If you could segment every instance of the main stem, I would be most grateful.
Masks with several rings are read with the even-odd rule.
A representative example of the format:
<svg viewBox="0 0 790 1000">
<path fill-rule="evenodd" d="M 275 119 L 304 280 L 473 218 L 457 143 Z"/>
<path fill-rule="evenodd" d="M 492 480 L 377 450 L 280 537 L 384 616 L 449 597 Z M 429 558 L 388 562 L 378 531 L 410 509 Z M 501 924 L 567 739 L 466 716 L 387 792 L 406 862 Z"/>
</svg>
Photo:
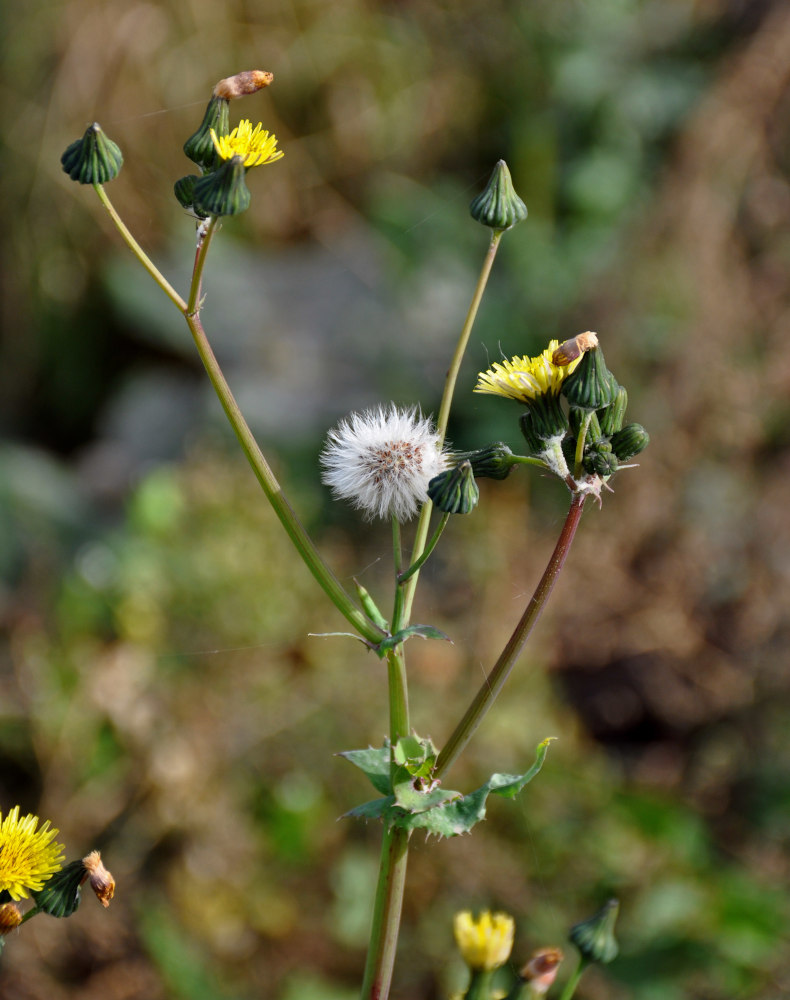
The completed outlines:
<svg viewBox="0 0 790 1000">
<path fill-rule="evenodd" d="M 362 991 L 362 1000 L 386 1000 L 390 989 L 398 935 L 408 853 L 408 834 L 397 828 L 385 828 L 369 947 Z M 444 440 L 453 395 L 462 360 L 503 231 L 493 231 L 469 309 L 454 352 L 447 374 L 437 422 L 440 442 Z M 391 629 L 393 633 L 408 625 L 417 581 L 427 543 L 432 504 L 427 500 L 421 510 L 406 578 L 397 580 L 402 565 L 396 555 L 396 595 Z M 401 736 L 409 734 L 407 683 L 403 645 L 387 654 L 390 707 L 390 738 L 393 745 Z M 398 530 L 396 548 L 399 552 L 400 535 Z"/>
<path fill-rule="evenodd" d="M 533 628 L 544 609 L 566 559 L 580 520 L 587 494 L 573 493 L 570 508 L 555 548 L 538 585 L 509 641 L 463 717 L 439 754 L 434 775 L 438 779 L 446 773 L 465 747 L 500 693 Z"/>
</svg>

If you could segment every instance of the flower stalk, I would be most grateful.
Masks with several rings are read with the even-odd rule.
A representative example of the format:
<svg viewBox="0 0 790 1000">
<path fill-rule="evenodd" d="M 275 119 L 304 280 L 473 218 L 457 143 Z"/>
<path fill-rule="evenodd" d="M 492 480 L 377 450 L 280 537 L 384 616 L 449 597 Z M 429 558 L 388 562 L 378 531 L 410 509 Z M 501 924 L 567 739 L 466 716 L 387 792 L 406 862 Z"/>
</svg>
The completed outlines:
<svg viewBox="0 0 790 1000">
<path fill-rule="evenodd" d="M 573 493 L 570 507 L 554 550 L 539 583 L 511 637 L 461 720 L 439 754 L 435 771 L 435 778 L 443 777 L 466 746 L 499 695 L 545 606 L 563 567 L 578 527 L 586 498 L 585 494 Z"/>
</svg>

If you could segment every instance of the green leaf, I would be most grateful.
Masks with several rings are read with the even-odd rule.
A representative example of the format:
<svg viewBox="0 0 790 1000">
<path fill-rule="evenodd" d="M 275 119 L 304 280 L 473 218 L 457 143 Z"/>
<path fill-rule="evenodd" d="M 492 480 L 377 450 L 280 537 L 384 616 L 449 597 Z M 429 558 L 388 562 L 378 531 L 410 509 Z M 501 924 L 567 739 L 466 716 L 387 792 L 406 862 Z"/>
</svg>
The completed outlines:
<svg viewBox="0 0 790 1000">
<path fill-rule="evenodd" d="M 390 822 L 404 829 L 423 829 L 438 836 L 447 837 L 469 832 L 486 814 L 485 804 L 490 793 L 512 798 L 540 771 L 546 756 L 549 744 L 554 738 L 548 738 L 537 746 L 535 763 L 522 775 L 495 774 L 482 786 L 470 794 L 423 812 L 397 813 L 392 809 Z"/>
<path fill-rule="evenodd" d="M 422 739 L 414 735 L 399 738 L 393 749 L 392 758 L 395 764 L 406 771 L 411 778 L 426 778 L 431 776 L 438 754 L 431 738 Z"/>
<path fill-rule="evenodd" d="M 463 793 L 438 787 L 423 790 L 412 780 L 394 784 L 395 798 L 396 804 L 410 814 L 419 814 L 442 806 L 451 801 L 461 798 Z"/>
<path fill-rule="evenodd" d="M 354 817 L 366 820 L 375 819 L 383 819 L 393 807 L 395 803 L 395 798 L 392 794 L 387 797 L 369 801 L 353 808 L 353 809 L 344 814 L 342 818 Z"/>
<path fill-rule="evenodd" d="M 388 796 L 392 791 L 391 774 L 391 750 L 388 740 L 382 748 L 377 749 L 372 747 L 362 750 L 345 751 L 337 754 L 353 764 L 364 772 L 378 792 Z"/>
<path fill-rule="evenodd" d="M 467 833 L 486 816 L 486 801 L 490 793 L 512 799 L 537 775 L 543 764 L 550 744 L 555 738 L 550 736 L 537 746 L 535 762 L 527 771 L 519 775 L 496 773 L 482 786 L 466 796 L 459 792 L 430 786 L 423 791 L 404 766 L 401 770 L 408 778 L 394 783 L 394 794 L 364 803 L 348 812 L 344 816 L 365 819 L 382 819 L 387 823 L 406 830 L 421 829 L 441 837 L 449 837 Z M 341 754 L 363 770 L 380 791 L 390 791 L 390 748 L 386 745 L 380 750 L 351 751 Z M 410 737 L 400 741 L 402 753 L 418 744 L 423 748 L 431 741 Z M 384 779 L 386 769 L 386 789 Z"/>
<path fill-rule="evenodd" d="M 449 637 L 439 629 L 429 625 L 425 625 L 415 624 L 403 629 L 381 641 L 375 648 L 379 655 L 382 656 L 389 650 L 394 648 L 408 639 L 414 636 L 426 639 L 441 639 L 452 642 Z"/>
</svg>

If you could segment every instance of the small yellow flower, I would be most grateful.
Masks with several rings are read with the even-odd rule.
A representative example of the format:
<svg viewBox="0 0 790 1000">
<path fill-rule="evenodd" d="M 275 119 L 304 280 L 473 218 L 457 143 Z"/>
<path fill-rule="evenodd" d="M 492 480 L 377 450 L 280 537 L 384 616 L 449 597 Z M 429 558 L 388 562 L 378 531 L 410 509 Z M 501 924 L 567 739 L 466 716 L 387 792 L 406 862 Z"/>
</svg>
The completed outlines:
<svg viewBox="0 0 790 1000">
<path fill-rule="evenodd" d="M 212 128 L 211 136 L 218 154 L 225 162 L 236 156 L 241 156 L 245 167 L 257 166 L 275 162 L 283 156 L 284 152 L 276 149 L 277 141 L 276 136 L 263 129 L 261 122 L 253 129 L 251 121 L 244 118 L 227 136 L 218 137 Z"/>
<path fill-rule="evenodd" d="M 462 911 L 454 916 L 454 933 L 457 945 L 466 964 L 474 971 L 492 971 L 507 962 L 513 945 L 514 933 L 514 919 L 507 914 L 484 911 L 476 920 L 469 911 Z"/>
<path fill-rule="evenodd" d="M 500 395 L 526 404 L 540 396 L 559 393 L 563 381 L 579 363 L 581 356 L 566 365 L 557 365 L 552 360 L 552 356 L 559 346 L 557 339 L 550 341 L 548 346 L 540 355 L 531 358 L 527 356 L 515 357 L 508 361 L 493 364 L 492 368 L 479 374 L 475 392 Z"/>
<path fill-rule="evenodd" d="M 63 846 L 52 842 L 59 830 L 50 828 L 48 819 L 37 832 L 39 818 L 29 814 L 25 818 L 19 819 L 19 807 L 15 806 L 3 820 L 0 812 L 0 890 L 8 891 L 15 900 L 27 897 L 27 890 L 40 890 L 51 875 L 61 869 Z"/>
</svg>

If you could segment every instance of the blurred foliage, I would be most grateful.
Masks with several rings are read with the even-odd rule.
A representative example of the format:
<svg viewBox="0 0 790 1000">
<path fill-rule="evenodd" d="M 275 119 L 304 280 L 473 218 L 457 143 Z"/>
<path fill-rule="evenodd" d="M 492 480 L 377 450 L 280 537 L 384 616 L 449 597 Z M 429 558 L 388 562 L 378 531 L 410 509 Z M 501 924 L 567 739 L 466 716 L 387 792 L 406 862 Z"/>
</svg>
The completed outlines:
<svg viewBox="0 0 790 1000">
<path fill-rule="evenodd" d="M 0 798 L 52 819 L 71 849 L 100 847 L 119 884 L 109 913 L 86 903 L 67 924 L 36 919 L 4 949 L 2 994 L 39 998 L 261 997 L 339 1000 L 354 994 L 363 958 L 379 831 L 334 819 L 368 795 L 364 780 L 333 753 L 382 741 L 386 711 L 382 666 L 351 642 L 306 637 L 339 626 L 288 549 L 227 435 L 178 317 L 128 258 L 90 195 L 62 175 L 58 156 L 95 117 L 124 151 L 127 163 L 109 192 L 133 230 L 181 288 L 190 267 L 192 227 L 170 192 L 188 164 L 181 152 L 217 79 L 244 67 L 274 70 L 275 86 L 233 110 L 275 130 L 287 157 L 252 180 L 253 209 L 223 230 L 208 270 L 205 322 L 256 431 L 274 446 L 293 500 L 346 580 L 356 574 L 377 594 L 386 583 L 387 538 L 318 495 L 315 459 L 323 429 L 348 409 L 389 397 L 433 407 L 487 238 L 465 211 L 499 157 L 505 156 L 531 217 L 505 239 L 466 365 L 451 436 L 462 448 L 518 436 L 508 407 L 465 394 L 491 355 L 529 352 L 554 337 L 597 328 L 614 372 L 630 388 L 630 412 L 653 436 L 639 471 L 621 473 L 601 512 L 589 510 L 554 602 L 504 699 L 472 745 L 452 784 L 474 788 L 494 769 L 518 771 L 543 736 L 559 735 L 544 769 L 516 804 L 495 803 L 472 838 L 413 844 L 396 993 L 415 1000 L 446 995 L 463 980 L 449 930 L 455 909 L 491 905 L 513 912 L 519 927 L 514 962 L 539 945 L 562 944 L 567 928 L 613 893 L 622 899 L 619 960 L 585 979 L 580 997 L 649 1000 L 771 1000 L 790 991 L 788 898 L 790 562 L 787 320 L 790 205 L 790 11 L 778 0 L 541 0 L 537 2 L 273 0 L 264 5 L 36 0 L 3 7 L 5 121 L 0 420 L 8 439 L 0 455 Z M 453 527 L 423 575 L 418 616 L 452 634 L 455 644 L 410 642 L 414 726 L 440 744 L 504 641 L 549 553 L 563 498 L 556 484 L 516 477 L 483 490 L 480 512 Z"/>
</svg>

